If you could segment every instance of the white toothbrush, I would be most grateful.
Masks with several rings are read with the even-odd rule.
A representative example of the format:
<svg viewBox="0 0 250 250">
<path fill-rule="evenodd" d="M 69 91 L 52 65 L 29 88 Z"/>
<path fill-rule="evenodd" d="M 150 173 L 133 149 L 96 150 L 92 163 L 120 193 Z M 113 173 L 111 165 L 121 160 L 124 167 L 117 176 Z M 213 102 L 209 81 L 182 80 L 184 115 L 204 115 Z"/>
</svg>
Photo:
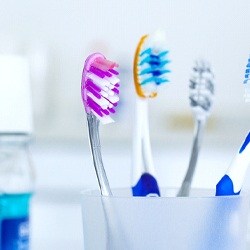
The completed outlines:
<svg viewBox="0 0 250 250">
<path fill-rule="evenodd" d="M 170 72 L 167 67 L 168 61 L 167 56 L 168 52 L 165 48 L 165 33 L 159 30 L 150 35 L 143 36 L 140 40 L 137 47 L 134 60 L 134 82 L 137 95 L 136 98 L 135 123 L 133 140 L 132 187 L 133 196 L 160 196 L 160 191 L 156 177 L 152 154 L 149 134 L 148 107 L 148 99 L 156 97 L 158 86 L 168 81 L 166 74 Z"/>
<path fill-rule="evenodd" d="M 202 60 L 198 61 L 193 69 L 193 75 L 190 80 L 190 84 L 189 86 L 190 90 L 190 94 L 189 98 L 191 107 L 195 118 L 195 127 L 194 134 L 193 143 L 190 160 L 189 162 L 189 166 L 177 196 L 188 196 L 190 192 L 192 181 L 196 166 L 199 152 L 206 123 L 208 116 L 209 116 L 212 104 L 214 92 L 214 76 L 212 72 L 208 63 Z"/>
</svg>

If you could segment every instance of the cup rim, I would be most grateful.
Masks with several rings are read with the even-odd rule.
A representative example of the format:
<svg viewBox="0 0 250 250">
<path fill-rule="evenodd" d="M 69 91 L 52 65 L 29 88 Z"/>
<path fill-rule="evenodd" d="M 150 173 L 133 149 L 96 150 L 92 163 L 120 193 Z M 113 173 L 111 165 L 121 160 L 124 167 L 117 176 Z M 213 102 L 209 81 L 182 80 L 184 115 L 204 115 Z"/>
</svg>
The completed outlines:
<svg viewBox="0 0 250 250">
<path fill-rule="evenodd" d="M 136 200 L 138 199 L 149 200 L 156 199 L 154 200 L 171 199 L 178 199 L 182 200 L 193 199 L 237 199 L 241 198 L 246 197 L 250 198 L 250 192 L 244 191 L 241 192 L 240 195 L 215 196 L 215 191 L 214 189 L 206 188 L 192 188 L 192 192 L 191 196 L 185 197 L 176 197 L 175 192 L 176 194 L 179 189 L 180 188 L 172 187 L 164 187 L 160 189 L 165 192 L 170 190 L 171 194 L 172 195 L 165 195 L 158 197 L 147 197 L 149 196 L 144 197 L 136 196 L 133 197 L 131 191 L 131 195 L 126 194 L 118 195 L 117 192 L 122 192 L 127 191 L 127 193 L 130 189 L 131 188 L 122 187 L 120 188 L 114 188 L 110 190 L 114 193 L 113 194 L 112 196 L 102 196 L 100 191 L 99 189 L 91 188 L 85 189 L 80 192 L 80 195 L 83 197 L 101 198 L 104 199 L 131 199 L 131 198 Z"/>
</svg>

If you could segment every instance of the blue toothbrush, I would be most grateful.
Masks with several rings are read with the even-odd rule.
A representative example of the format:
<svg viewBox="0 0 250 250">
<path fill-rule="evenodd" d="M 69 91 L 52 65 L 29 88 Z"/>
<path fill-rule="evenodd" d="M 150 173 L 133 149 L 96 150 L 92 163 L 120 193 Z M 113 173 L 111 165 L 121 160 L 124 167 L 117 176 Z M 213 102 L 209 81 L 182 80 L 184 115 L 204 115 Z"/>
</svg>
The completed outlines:
<svg viewBox="0 0 250 250">
<path fill-rule="evenodd" d="M 250 133 L 249 131 L 243 143 L 226 172 L 226 173 L 217 184 L 216 187 L 216 196 L 231 195 L 239 195 L 242 187 L 246 172 L 250 164 L 250 144 L 249 146 L 250 138 Z M 245 78 L 244 82 L 245 88 L 245 101 L 248 102 L 250 101 L 249 97 L 249 93 L 250 67 L 250 58 L 248 59 L 248 63 L 246 66 Z"/>
<path fill-rule="evenodd" d="M 244 141 L 229 167 L 226 173 L 221 179 L 216 186 L 216 196 L 229 195 L 239 195 L 241 191 L 242 186 L 246 172 L 250 164 L 250 144 L 249 146 L 250 138 L 250 132 L 249 132 Z"/>
</svg>

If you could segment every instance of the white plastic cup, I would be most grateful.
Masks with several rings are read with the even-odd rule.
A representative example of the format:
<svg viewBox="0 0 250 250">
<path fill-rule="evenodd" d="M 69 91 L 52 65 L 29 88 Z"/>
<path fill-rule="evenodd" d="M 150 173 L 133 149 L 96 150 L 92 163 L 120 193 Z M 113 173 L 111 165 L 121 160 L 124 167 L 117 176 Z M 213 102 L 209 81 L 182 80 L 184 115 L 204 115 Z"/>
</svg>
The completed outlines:
<svg viewBox="0 0 250 250">
<path fill-rule="evenodd" d="M 214 197 L 214 190 L 205 190 L 197 189 L 192 191 L 191 197 L 174 197 L 178 190 L 170 189 L 165 189 L 161 190 L 161 197 L 131 197 L 131 189 L 113 189 L 113 197 L 101 197 L 99 190 L 85 191 L 82 194 L 82 206 L 84 237 L 84 250 L 195 250 L 241 250 L 246 249 L 247 237 L 247 230 L 249 206 L 249 194 L 243 193 L 238 196 L 226 196 Z"/>
</svg>

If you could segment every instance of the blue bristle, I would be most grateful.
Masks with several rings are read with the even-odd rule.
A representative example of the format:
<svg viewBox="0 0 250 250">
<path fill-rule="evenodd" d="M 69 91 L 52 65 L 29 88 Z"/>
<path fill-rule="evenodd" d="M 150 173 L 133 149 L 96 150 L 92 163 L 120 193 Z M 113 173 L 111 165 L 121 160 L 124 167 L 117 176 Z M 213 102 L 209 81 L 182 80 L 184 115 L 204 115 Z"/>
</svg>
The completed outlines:
<svg viewBox="0 0 250 250">
<path fill-rule="evenodd" d="M 160 70 L 157 70 L 152 72 L 153 76 L 159 76 L 163 74 Z"/>
<path fill-rule="evenodd" d="M 161 70 L 152 68 L 149 68 L 142 70 L 140 74 L 138 75 L 152 74 L 154 76 L 158 76 L 162 75 L 166 73 L 168 73 L 171 71 L 169 70 Z"/>
<path fill-rule="evenodd" d="M 146 57 L 141 61 L 140 65 L 143 65 L 144 63 L 155 64 L 153 63 L 159 64 L 160 62 L 160 58 L 158 56 L 152 55 L 150 55 Z"/>
<path fill-rule="evenodd" d="M 142 60 L 139 65 L 143 65 L 145 63 L 149 63 L 151 61 L 151 57 L 149 56 L 148 56 Z"/>
<path fill-rule="evenodd" d="M 141 85 L 143 85 L 149 82 L 154 82 L 158 85 L 165 82 L 169 82 L 169 80 L 167 79 L 163 79 L 156 77 L 152 77 L 145 79 L 142 83 L 141 81 Z"/>
<path fill-rule="evenodd" d="M 170 82 L 168 81 L 170 80 L 166 79 L 157 78 L 156 83 L 157 85 L 161 85 L 159 84 L 166 82 Z"/>
<path fill-rule="evenodd" d="M 152 48 L 149 48 L 141 52 L 139 56 L 143 56 L 145 54 L 151 54 L 152 50 Z"/>
<path fill-rule="evenodd" d="M 161 61 L 159 65 L 159 67 L 162 67 L 171 62 L 169 61 L 171 60 L 164 60 L 166 61 Z M 170 72 L 170 71 L 169 70 L 169 72 Z"/>
<path fill-rule="evenodd" d="M 244 84 L 248 84 L 248 82 L 250 79 L 249 75 L 250 77 L 250 58 L 248 58 L 248 64 L 246 66 L 245 74 L 245 78 L 243 82 Z"/>
<path fill-rule="evenodd" d="M 169 53 L 169 51 L 164 51 L 162 52 L 157 56 L 162 57 Z"/>
<path fill-rule="evenodd" d="M 155 66 L 159 66 L 160 64 L 160 62 L 159 61 L 155 61 L 153 60 L 149 62 L 150 65 L 154 67 Z"/>
<path fill-rule="evenodd" d="M 151 54 L 150 56 L 151 58 L 155 58 L 155 59 L 159 60 L 159 56 L 157 55 L 155 55 Z"/>
<path fill-rule="evenodd" d="M 166 55 L 170 52 L 166 50 L 162 51 L 159 51 L 159 53 L 155 52 L 152 48 L 149 48 L 140 53 L 141 63 L 140 61 L 139 66 L 143 66 L 143 68 L 139 74 L 141 76 L 147 77 L 148 78 L 142 80 L 141 85 L 144 85 L 150 82 L 154 82 L 156 85 L 160 85 L 161 83 L 168 82 L 168 80 L 166 79 L 162 79 L 164 74 L 168 73 L 171 71 L 167 69 L 166 68 L 166 63 L 167 65 L 170 61 L 166 59 Z"/>
</svg>

